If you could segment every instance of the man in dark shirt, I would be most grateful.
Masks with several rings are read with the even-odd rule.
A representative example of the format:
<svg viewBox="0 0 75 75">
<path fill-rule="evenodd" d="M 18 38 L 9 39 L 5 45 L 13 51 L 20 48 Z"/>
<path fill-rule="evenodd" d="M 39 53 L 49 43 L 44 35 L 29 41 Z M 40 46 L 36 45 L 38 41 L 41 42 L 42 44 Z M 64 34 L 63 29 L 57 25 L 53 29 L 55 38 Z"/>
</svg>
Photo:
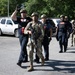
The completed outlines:
<svg viewBox="0 0 75 75">
<path fill-rule="evenodd" d="M 11 17 L 15 22 L 16 20 L 18 24 L 18 28 L 19 38 L 21 49 L 20 55 L 19 58 L 17 65 L 21 66 L 22 62 L 27 62 L 28 60 L 27 49 L 26 48 L 28 40 L 28 34 L 24 34 L 24 30 L 26 26 L 28 23 L 29 21 L 30 23 L 31 19 L 30 17 L 27 17 L 27 11 L 25 9 L 21 9 L 20 12 L 21 16 L 19 17 L 17 17 L 17 14 L 18 10 L 16 9 L 11 16 Z"/>
<path fill-rule="evenodd" d="M 44 36 L 42 44 L 44 48 L 45 57 L 45 61 L 49 60 L 49 44 L 52 38 L 52 27 L 49 19 L 46 18 L 48 17 L 44 14 L 42 15 L 41 16 L 41 21 L 43 25 L 44 29 Z"/>
<path fill-rule="evenodd" d="M 72 34 L 73 28 L 72 30 L 72 25 L 69 20 L 69 17 L 67 16 L 66 15 L 64 21 L 66 22 L 67 26 L 67 47 L 68 45 L 68 40 L 70 36 L 71 32 Z"/>
<path fill-rule="evenodd" d="M 68 25 L 67 24 L 64 20 L 65 16 L 63 15 L 61 15 L 60 18 L 61 20 L 59 24 L 58 25 L 57 30 L 59 43 L 60 49 L 59 53 L 62 53 L 63 51 L 63 46 L 64 48 L 64 52 L 66 52 L 67 46 L 67 35 Z"/>
</svg>

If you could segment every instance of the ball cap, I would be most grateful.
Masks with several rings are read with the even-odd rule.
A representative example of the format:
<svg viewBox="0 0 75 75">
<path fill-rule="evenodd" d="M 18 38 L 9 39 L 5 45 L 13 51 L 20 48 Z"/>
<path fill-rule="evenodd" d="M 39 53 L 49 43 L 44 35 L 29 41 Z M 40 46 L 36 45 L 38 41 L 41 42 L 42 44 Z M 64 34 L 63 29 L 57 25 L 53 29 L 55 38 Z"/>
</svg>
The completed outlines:
<svg viewBox="0 0 75 75">
<path fill-rule="evenodd" d="M 33 12 L 31 15 L 31 17 L 36 16 L 38 17 L 38 13 L 37 12 Z"/>
<path fill-rule="evenodd" d="M 22 9 L 21 8 L 20 13 L 26 13 L 28 12 L 24 9 Z"/>
<path fill-rule="evenodd" d="M 46 14 L 44 14 L 40 16 L 42 17 L 40 18 L 46 18 Z"/>
</svg>

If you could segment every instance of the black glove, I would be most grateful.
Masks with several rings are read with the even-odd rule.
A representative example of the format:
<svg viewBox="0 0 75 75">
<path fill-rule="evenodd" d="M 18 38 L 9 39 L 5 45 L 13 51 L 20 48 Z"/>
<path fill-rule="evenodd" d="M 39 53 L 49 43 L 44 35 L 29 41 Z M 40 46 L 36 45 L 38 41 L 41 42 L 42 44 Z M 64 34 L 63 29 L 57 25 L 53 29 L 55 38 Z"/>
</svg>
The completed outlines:
<svg viewBox="0 0 75 75">
<path fill-rule="evenodd" d="M 21 7 L 22 6 L 18 5 L 17 4 L 16 9 L 19 13 L 21 9 Z"/>
</svg>

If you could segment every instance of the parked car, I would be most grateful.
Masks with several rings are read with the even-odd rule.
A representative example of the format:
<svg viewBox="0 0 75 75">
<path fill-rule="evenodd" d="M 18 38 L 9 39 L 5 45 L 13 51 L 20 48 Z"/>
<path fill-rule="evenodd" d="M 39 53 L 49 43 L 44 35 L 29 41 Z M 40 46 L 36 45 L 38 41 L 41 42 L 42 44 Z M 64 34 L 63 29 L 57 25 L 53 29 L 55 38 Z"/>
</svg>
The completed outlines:
<svg viewBox="0 0 75 75">
<path fill-rule="evenodd" d="M 4 17 L 0 19 L 0 35 L 4 34 L 13 35 L 16 37 L 18 37 L 18 24 L 10 18 L 6 17 Z"/>
<path fill-rule="evenodd" d="M 58 18 L 52 18 L 53 22 L 54 22 L 56 27 L 57 27 L 57 26 L 60 21 L 60 19 Z"/>
</svg>

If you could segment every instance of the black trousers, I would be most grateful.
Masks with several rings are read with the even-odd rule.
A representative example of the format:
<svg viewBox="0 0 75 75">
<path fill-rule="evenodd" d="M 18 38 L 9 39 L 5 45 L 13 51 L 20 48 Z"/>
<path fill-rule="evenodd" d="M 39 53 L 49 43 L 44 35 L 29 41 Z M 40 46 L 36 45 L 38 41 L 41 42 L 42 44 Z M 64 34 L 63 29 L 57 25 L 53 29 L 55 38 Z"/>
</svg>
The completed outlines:
<svg viewBox="0 0 75 75">
<path fill-rule="evenodd" d="M 47 36 L 45 36 L 43 40 L 42 45 L 44 49 L 45 59 L 49 59 L 49 40 Z M 35 58 L 36 56 L 36 61 L 39 61 L 39 58 L 36 53 Z"/>
<path fill-rule="evenodd" d="M 68 44 L 67 35 L 66 37 L 64 33 L 63 35 L 59 36 L 59 41 L 60 51 L 63 51 L 63 45 L 64 47 L 64 51 L 68 50 L 67 49 L 67 42 Z"/>
</svg>

